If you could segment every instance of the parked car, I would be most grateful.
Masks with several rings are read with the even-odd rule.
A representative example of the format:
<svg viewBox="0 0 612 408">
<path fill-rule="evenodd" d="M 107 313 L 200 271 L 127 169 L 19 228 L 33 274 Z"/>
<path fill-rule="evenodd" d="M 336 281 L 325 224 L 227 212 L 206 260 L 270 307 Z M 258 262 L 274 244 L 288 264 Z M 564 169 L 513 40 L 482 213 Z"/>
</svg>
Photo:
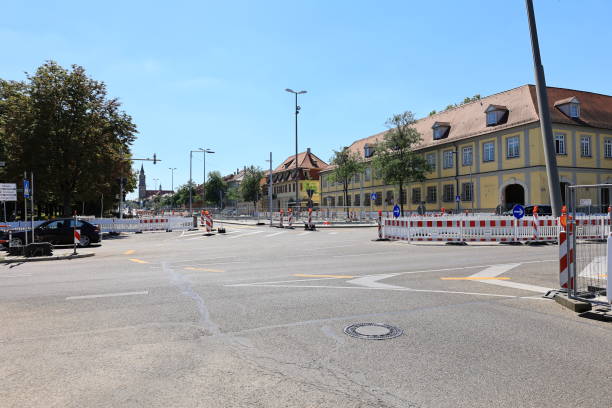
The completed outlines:
<svg viewBox="0 0 612 408">
<path fill-rule="evenodd" d="M 34 229 L 35 242 L 48 242 L 54 245 L 73 244 L 75 220 L 71 218 L 65 219 L 56 219 L 47 221 L 40 225 Z M 80 246 L 86 247 L 93 243 L 100 243 L 100 231 L 98 227 L 93 225 L 88 222 L 80 220 L 76 220 L 76 229 L 79 229 L 81 237 Z M 12 238 L 13 245 L 23 245 L 25 242 L 25 231 L 12 232 Z M 4 242 L 8 245 L 9 232 L 2 232 L 0 235 L 0 242 Z M 28 231 L 28 239 L 31 239 L 31 231 Z"/>
<path fill-rule="evenodd" d="M 551 216 L 552 214 L 552 209 L 550 205 L 537 205 L 538 209 L 538 213 L 536 213 L 540 216 Z M 526 205 L 528 206 L 524 206 L 525 212 L 525 216 L 533 216 L 533 210 L 536 205 Z M 510 209 L 506 211 L 501 215 L 512 216 L 513 216 L 513 209 Z"/>
</svg>

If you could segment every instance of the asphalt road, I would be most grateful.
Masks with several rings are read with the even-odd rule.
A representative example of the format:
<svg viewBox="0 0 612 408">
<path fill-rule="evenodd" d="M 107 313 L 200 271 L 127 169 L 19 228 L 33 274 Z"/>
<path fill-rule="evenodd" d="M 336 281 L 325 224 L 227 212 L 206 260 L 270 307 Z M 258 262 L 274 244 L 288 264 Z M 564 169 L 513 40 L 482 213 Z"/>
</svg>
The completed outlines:
<svg viewBox="0 0 612 408">
<path fill-rule="evenodd" d="M 94 258 L 0 266 L 0 407 L 501 407 L 612 406 L 612 322 L 579 316 L 540 295 L 545 288 L 557 288 L 557 247 L 411 245 L 394 242 L 373 242 L 375 229 L 331 229 L 314 232 L 228 225 L 228 234 L 204 237 L 201 232 L 150 233 L 105 240 Z M 376 322 L 398 326 L 405 333 L 388 341 L 348 337 L 343 331 L 348 324 Z"/>
</svg>

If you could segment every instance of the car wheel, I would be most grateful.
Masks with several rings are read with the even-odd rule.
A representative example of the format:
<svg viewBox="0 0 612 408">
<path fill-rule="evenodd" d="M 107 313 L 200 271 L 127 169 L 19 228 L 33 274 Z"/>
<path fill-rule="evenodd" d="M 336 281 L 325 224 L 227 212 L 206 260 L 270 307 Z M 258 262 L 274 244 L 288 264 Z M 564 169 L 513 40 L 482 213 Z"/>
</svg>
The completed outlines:
<svg viewBox="0 0 612 408">
<path fill-rule="evenodd" d="M 21 238 L 17 237 L 12 237 L 11 242 L 11 246 L 22 246 L 23 244 L 23 240 Z"/>
<path fill-rule="evenodd" d="M 91 239 L 86 235 L 82 235 L 80 241 L 80 246 L 83 247 L 88 247 L 91 243 Z"/>
</svg>

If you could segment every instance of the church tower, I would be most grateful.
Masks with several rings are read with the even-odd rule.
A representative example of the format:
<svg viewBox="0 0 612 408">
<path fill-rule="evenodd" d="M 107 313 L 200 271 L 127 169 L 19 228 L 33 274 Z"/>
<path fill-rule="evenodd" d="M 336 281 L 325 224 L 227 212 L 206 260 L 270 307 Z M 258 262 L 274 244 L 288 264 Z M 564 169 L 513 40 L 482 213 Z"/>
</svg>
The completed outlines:
<svg viewBox="0 0 612 408">
<path fill-rule="evenodd" d="M 141 165 L 141 169 L 139 174 L 139 178 L 138 195 L 140 201 L 144 200 L 146 197 L 146 178 L 143 165 Z"/>
</svg>

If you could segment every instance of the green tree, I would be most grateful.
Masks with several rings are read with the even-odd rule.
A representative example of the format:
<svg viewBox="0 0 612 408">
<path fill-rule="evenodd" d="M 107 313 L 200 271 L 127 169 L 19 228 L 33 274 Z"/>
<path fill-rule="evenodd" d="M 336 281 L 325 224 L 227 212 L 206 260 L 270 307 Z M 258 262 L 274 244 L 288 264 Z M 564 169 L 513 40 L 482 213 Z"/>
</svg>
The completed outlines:
<svg viewBox="0 0 612 408">
<path fill-rule="evenodd" d="M 222 202 L 222 198 L 227 191 L 227 183 L 223 179 L 220 172 L 216 171 L 208 172 L 208 178 L 205 187 L 205 195 L 208 202 L 214 203 L 220 206 Z"/>
<path fill-rule="evenodd" d="M 259 167 L 255 166 L 251 166 L 246 169 L 244 177 L 240 185 L 240 194 L 244 202 L 253 202 L 255 210 L 258 202 L 262 194 L 261 184 L 261 180 L 264 176 L 264 172 Z"/>
<path fill-rule="evenodd" d="M 135 140 L 136 128 L 130 116 L 120 110 L 118 99 L 108 98 L 105 84 L 88 77 L 83 67 L 73 65 L 69 71 L 51 60 L 39 67 L 33 75 L 27 74 L 25 82 L 0 81 L 0 135 L 4 140 L 10 153 L 7 158 L 7 176 L 15 180 L 25 171 L 34 171 L 36 180 L 37 201 L 56 203 L 62 206 L 64 215 L 69 215 L 73 204 L 79 201 L 99 202 L 101 195 L 114 198 L 119 191 L 118 177 L 128 178 L 127 191 L 135 189 L 130 160 L 130 147 Z"/>
<path fill-rule="evenodd" d="M 335 166 L 328 178 L 332 182 L 338 182 L 342 184 L 344 199 L 344 204 L 348 203 L 348 189 L 350 181 L 358 174 L 362 172 L 365 166 L 363 161 L 357 153 L 352 152 L 346 147 L 345 147 L 338 151 L 334 151 L 334 155 L 330 160 L 331 165 Z M 349 207 L 347 204 L 346 209 L 347 218 L 349 215 Z"/>
<path fill-rule="evenodd" d="M 404 186 L 410 182 L 420 182 L 425 180 L 425 173 L 430 170 L 430 166 L 421 154 L 416 153 L 414 149 L 422 140 L 420 133 L 414 127 L 415 120 L 412 112 L 407 111 L 400 114 L 396 114 L 387 121 L 388 130 L 385 134 L 382 141 L 375 145 L 373 165 L 381 171 L 385 184 L 397 184 L 399 187 L 401 214 L 404 214 Z"/>
</svg>

